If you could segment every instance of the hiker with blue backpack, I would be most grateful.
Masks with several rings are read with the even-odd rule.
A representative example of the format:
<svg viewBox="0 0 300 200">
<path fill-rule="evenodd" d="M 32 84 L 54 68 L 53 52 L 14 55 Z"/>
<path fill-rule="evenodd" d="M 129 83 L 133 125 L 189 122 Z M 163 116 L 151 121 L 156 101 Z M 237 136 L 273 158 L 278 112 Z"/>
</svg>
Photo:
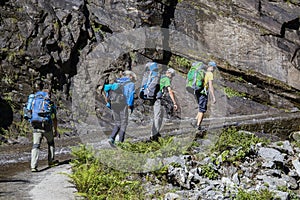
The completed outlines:
<svg viewBox="0 0 300 200">
<path fill-rule="evenodd" d="M 213 81 L 214 78 L 213 73 L 217 66 L 215 62 L 214 61 L 210 61 L 206 67 L 203 62 L 195 62 L 192 66 L 188 73 L 187 78 L 187 91 L 195 95 L 198 105 L 198 112 L 196 118 L 196 123 L 192 123 L 192 126 L 196 127 L 199 131 L 203 131 L 204 130 L 201 126 L 203 120 L 204 114 L 207 110 L 208 98 L 210 95 L 212 99 L 212 103 L 215 104 L 216 100 L 214 92 Z"/>
<path fill-rule="evenodd" d="M 123 72 L 123 77 L 116 79 L 114 83 L 104 85 L 104 90 L 106 94 L 106 99 L 107 103 L 106 106 L 112 110 L 112 113 L 114 122 L 114 126 L 108 141 L 113 147 L 115 143 L 116 136 L 119 135 L 119 142 L 124 142 L 125 138 L 126 129 L 128 124 L 128 119 L 129 109 L 132 114 L 134 106 L 135 82 L 137 77 L 135 73 L 128 70 Z"/>
<path fill-rule="evenodd" d="M 44 136 L 46 138 L 48 146 L 48 166 L 50 167 L 58 164 L 58 160 L 55 160 L 55 150 L 54 137 L 58 136 L 57 128 L 56 107 L 54 103 L 50 99 L 50 94 L 49 89 L 42 84 L 36 86 L 38 90 L 35 94 L 30 94 L 26 106 L 24 109 L 24 115 L 25 119 L 29 120 L 33 128 L 33 145 L 31 153 L 31 172 L 38 172 L 38 161 L 41 143 Z"/>
<path fill-rule="evenodd" d="M 178 108 L 178 106 L 176 102 L 175 94 L 172 88 L 171 83 L 172 79 L 175 75 L 175 70 L 172 68 L 168 68 L 164 75 L 161 76 L 159 83 L 159 88 L 153 108 L 154 116 L 151 132 L 150 140 L 153 141 L 158 141 L 158 138 L 161 137 L 160 131 L 162 124 L 164 112 L 163 109 L 164 103 L 162 102 L 167 102 L 168 106 L 171 106 L 170 112 L 175 112 Z M 166 109 L 167 115 L 169 111 Z"/>
</svg>

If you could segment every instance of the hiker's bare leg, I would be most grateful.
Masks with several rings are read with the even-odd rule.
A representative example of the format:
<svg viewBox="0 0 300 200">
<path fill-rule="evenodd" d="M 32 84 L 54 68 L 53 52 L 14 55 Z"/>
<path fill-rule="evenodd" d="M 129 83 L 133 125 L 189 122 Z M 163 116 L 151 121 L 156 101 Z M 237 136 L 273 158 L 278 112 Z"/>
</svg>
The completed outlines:
<svg viewBox="0 0 300 200">
<path fill-rule="evenodd" d="M 204 114 L 203 112 L 198 112 L 197 117 L 197 126 L 200 126 L 202 122 Z"/>
<path fill-rule="evenodd" d="M 195 116 L 195 118 L 197 121 L 198 123 L 198 119 L 200 115 L 198 111 L 196 118 Z"/>
</svg>

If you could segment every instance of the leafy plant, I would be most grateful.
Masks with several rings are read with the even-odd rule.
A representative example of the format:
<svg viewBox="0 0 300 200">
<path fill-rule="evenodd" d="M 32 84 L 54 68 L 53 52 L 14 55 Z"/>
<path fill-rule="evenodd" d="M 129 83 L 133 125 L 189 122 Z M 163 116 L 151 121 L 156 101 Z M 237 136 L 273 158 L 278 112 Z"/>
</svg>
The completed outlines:
<svg viewBox="0 0 300 200">
<path fill-rule="evenodd" d="M 168 65 L 173 68 L 177 69 L 180 72 L 187 72 L 190 67 L 191 67 L 192 61 L 188 59 L 177 55 L 173 55 Z"/>
<path fill-rule="evenodd" d="M 201 174 L 206 177 L 213 180 L 217 179 L 219 175 L 218 174 L 216 170 L 215 170 L 211 164 L 205 164 L 207 165 L 203 165 L 201 168 L 202 171 Z"/>
<path fill-rule="evenodd" d="M 170 156 L 176 154 L 174 153 L 182 152 L 184 151 L 179 143 L 174 141 L 174 137 L 166 137 L 164 138 L 159 138 L 158 142 L 155 141 L 151 142 L 141 142 L 131 143 L 133 142 L 126 141 L 122 143 L 118 143 L 118 146 L 123 150 L 135 153 L 148 153 L 152 152 L 155 153 L 155 156 L 162 156 L 162 155 L 166 156 Z"/>
<path fill-rule="evenodd" d="M 88 199 L 132 199 L 134 200 L 143 199 L 143 194 L 141 188 L 141 181 L 133 176 L 136 175 L 128 173 L 115 170 L 101 163 L 94 157 L 95 153 L 91 147 L 87 147 L 81 144 L 79 147 L 72 149 L 72 153 L 76 158 L 71 162 L 73 174 L 67 175 L 71 178 L 71 182 L 74 183 L 78 191 L 78 194 Z"/>
<path fill-rule="evenodd" d="M 175 59 L 177 64 L 180 66 L 185 67 L 190 67 L 191 65 L 191 61 L 183 57 L 176 57 L 176 59 Z"/>
<path fill-rule="evenodd" d="M 245 93 L 241 93 L 231 88 L 227 87 L 224 88 L 224 93 L 225 93 L 227 97 L 231 98 L 232 97 L 245 97 L 246 95 Z"/>
</svg>

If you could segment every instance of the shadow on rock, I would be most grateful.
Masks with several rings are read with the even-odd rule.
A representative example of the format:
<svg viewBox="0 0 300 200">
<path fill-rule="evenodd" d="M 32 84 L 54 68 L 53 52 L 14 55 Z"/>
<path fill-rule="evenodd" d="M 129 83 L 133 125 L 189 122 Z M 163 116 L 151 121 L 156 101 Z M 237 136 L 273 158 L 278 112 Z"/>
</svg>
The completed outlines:
<svg viewBox="0 0 300 200">
<path fill-rule="evenodd" d="M 45 171 L 51 168 L 62 165 L 69 164 L 71 161 L 71 159 L 67 159 L 67 160 L 62 161 L 57 164 L 58 165 L 52 166 L 48 166 L 39 170 L 38 172 L 40 172 Z"/>
</svg>

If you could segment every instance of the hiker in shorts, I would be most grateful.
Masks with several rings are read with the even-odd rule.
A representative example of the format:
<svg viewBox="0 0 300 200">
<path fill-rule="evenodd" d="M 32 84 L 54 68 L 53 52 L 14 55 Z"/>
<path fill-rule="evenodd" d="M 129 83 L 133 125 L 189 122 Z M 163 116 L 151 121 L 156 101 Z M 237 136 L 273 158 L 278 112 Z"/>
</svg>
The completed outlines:
<svg viewBox="0 0 300 200">
<path fill-rule="evenodd" d="M 33 128 L 33 145 L 31 153 L 31 171 L 34 172 L 38 172 L 38 162 L 41 143 L 43 138 L 45 137 L 47 141 L 48 149 L 48 166 L 50 167 L 58 164 L 60 162 L 57 160 L 55 160 L 55 148 L 54 139 L 58 134 L 57 128 L 56 107 L 54 103 L 50 100 L 50 112 L 48 117 L 46 118 L 49 120 L 42 122 L 34 122 L 32 117 L 30 120 L 31 124 Z M 35 96 L 39 95 L 37 94 L 42 94 L 46 96 L 46 97 L 50 99 L 50 93 L 48 87 L 43 85 L 44 84 L 40 84 L 35 87 L 39 90 L 39 91 L 35 93 Z M 33 109 L 32 112 L 36 112 Z"/>
<path fill-rule="evenodd" d="M 204 114 L 207 110 L 208 98 L 209 95 L 211 95 L 213 105 L 214 104 L 216 103 L 216 100 L 214 92 L 213 81 L 214 77 L 213 76 L 213 72 L 216 68 L 217 66 L 215 62 L 214 61 L 210 61 L 212 62 L 209 62 L 206 71 L 204 81 L 204 89 L 200 91 L 196 92 L 196 98 L 198 102 L 198 112 L 196 118 L 196 126 L 199 131 L 204 130 L 201 126 L 202 121 L 204 116 Z"/>
<path fill-rule="evenodd" d="M 121 102 L 115 103 L 111 100 L 109 100 L 110 90 L 112 90 L 116 83 L 110 84 L 104 86 L 104 91 L 106 92 L 107 96 L 107 107 L 111 108 L 114 122 L 114 126 L 108 141 L 110 145 L 114 146 L 117 134 L 118 136 L 119 134 L 119 142 L 124 142 L 125 138 L 126 129 L 128 124 L 128 119 L 129 109 L 131 113 L 133 112 L 134 104 L 135 84 L 136 78 L 137 78 L 135 73 L 131 71 L 128 70 L 123 72 L 123 77 L 116 80 L 123 81 L 124 81 L 124 85 L 122 89 L 122 94 L 119 95 L 125 97 Z"/>
<path fill-rule="evenodd" d="M 163 98 L 167 98 L 167 96 L 169 96 L 171 102 L 169 102 L 170 106 L 172 106 L 171 110 L 176 111 L 178 108 L 176 101 L 174 92 L 171 85 L 172 78 L 175 76 L 175 70 L 172 68 L 168 68 L 165 74 L 165 75 L 162 76 L 160 80 L 160 89 L 157 96 L 153 107 L 154 117 L 151 131 L 151 135 L 150 140 L 153 141 L 158 141 L 158 138 L 162 136 L 159 132 L 161 128 L 163 119 L 163 114 L 162 104 Z"/>
</svg>

